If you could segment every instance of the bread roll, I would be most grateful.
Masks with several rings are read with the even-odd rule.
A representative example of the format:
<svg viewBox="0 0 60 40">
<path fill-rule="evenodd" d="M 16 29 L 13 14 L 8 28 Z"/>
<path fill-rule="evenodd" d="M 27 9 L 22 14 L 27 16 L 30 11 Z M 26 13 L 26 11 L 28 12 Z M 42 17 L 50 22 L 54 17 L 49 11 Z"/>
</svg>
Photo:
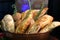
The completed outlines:
<svg viewBox="0 0 60 40">
<path fill-rule="evenodd" d="M 15 22 L 15 26 L 16 28 L 19 24 L 20 26 L 20 23 L 23 21 L 21 20 L 19 20 Z"/>
<path fill-rule="evenodd" d="M 2 20 L 2 26 L 5 31 L 14 32 L 15 30 L 14 20 L 13 19 L 11 15 L 8 14 L 6 15 L 5 16 Z"/>
<path fill-rule="evenodd" d="M 20 13 L 16 12 L 18 13 L 13 14 L 13 18 L 16 22 L 17 21 L 21 19 L 21 13 Z"/>
</svg>

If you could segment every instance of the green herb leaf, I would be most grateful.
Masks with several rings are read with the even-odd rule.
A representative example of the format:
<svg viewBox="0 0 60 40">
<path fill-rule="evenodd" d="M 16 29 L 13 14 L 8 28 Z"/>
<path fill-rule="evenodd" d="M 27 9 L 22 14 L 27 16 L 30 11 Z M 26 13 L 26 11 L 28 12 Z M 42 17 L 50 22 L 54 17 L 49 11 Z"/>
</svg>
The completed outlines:
<svg viewBox="0 0 60 40">
<path fill-rule="evenodd" d="M 16 14 L 17 10 L 16 4 L 13 4 L 12 6 L 14 9 L 14 16 Z"/>
<path fill-rule="evenodd" d="M 29 4 L 30 10 L 32 9 L 31 6 L 31 2 L 32 1 L 28 0 Z"/>
<path fill-rule="evenodd" d="M 44 0 L 41 5 L 41 9 L 40 10 L 37 14 L 37 16 L 35 16 L 34 20 L 36 21 L 41 13 L 44 7 Z"/>
</svg>

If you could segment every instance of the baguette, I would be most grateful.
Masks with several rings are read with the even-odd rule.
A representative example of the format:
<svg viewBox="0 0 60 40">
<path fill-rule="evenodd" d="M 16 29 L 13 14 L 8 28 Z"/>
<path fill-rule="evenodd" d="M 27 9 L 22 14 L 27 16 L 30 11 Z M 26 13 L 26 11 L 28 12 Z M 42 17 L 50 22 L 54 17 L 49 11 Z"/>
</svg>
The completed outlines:
<svg viewBox="0 0 60 40">
<path fill-rule="evenodd" d="M 41 10 L 38 9 L 36 10 L 31 10 L 32 15 L 33 13 L 33 18 L 34 18 L 39 14 L 37 13 Z M 48 8 L 46 8 L 48 7 L 44 8 L 39 16 L 40 18 L 42 16 L 47 12 Z M 30 10 L 28 10 L 22 13 L 22 21 L 28 13 L 26 13 Z"/>
<path fill-rule="evenodd" d="M 40 29 L 42 30 L 38 33 L 44 33 L 48 32 L 57 27 L 60 26 L 60 22 L 56 21 L 53 22 L 45 27 L 46 28 Z"/>
<path fill-rule="evenodd" d="M 45 8 L 44 8 L 39 16 L 40 17 L 42 17 L 45 13 L 46 15 L 46 13 L 48 9 L 47 7 Z"/>
<path fill-rule="evenodd" d="M 41 17 L 39 17 L 41 18 L 37 20 L 39 21 L 35 21 L 40 25 L 41 29 L 45 27 L 43 26 L 50 24 L 53 20 L 54 18 L 52 16 L 45 14 L 47 15 L 45 15 Z"/>
<path fill-rule="evenodd" d="M 26 18 L 20 23 L 21 24 L 17 26 L 16 33 L 24 33 L 28 26 L 29 25 L 30 25 L 32 18 L 32 13 L 28 13 L 30 14 L 26 17 L 28 18 Z"/>
<path fill-rule="evenodd" d="M 30 25 L 31 26 L 35 23 L 34 19 L 32 19 Z"/>
<path fill-rule="evenodd" d="M 39 17 L 42 17 L 45 13 L 46 15 L 46 13 L 48 9 L 47 6 L 46 8 L 42 8 L 37 14 L 34 18 L 35 22 Z"/>
<path fill-rule="evenodd" d="M 29 11 L 33 14 L 33 18 L 36 16 L 39 11 L 40 10 L 33 10 Z M 28 10 L 22 13 L 22 20 L 25 18 L 28 13 L 29 10 Z"/>
<path fill-rule="evenodd" d="M 53 21 L 53 17 L 49 15 L 45 15 L 41 17 L 33 24 L 33 25 L 29 27 L 26 33 L 30 34 L 31 33 L 36 33 L 41 29 L 45 27 L 43 26 L 47 26 L 46 25 L 51 23 Z"/>
</svg>

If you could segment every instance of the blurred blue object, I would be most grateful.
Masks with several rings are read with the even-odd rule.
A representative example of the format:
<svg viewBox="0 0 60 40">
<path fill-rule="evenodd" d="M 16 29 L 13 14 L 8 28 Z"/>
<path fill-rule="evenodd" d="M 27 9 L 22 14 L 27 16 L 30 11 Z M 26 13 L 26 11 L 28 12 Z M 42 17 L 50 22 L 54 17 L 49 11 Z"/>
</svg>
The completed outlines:
<svg viewBox="0 0 60 40">
<path fill-rule="evenodd" d="M 19 12 L 23 12 L 29 9 L 30 9 L 28 0 L 17 0 L 16 3 L 17 3 L 17 7 L 19 11 Z"/>
<path fill-rule="evenodd" d="M 23 12 L 31 8 L 29 6 L 28 4 L 23 4 L 21 10 L 21 12 Z"/>
</svg>

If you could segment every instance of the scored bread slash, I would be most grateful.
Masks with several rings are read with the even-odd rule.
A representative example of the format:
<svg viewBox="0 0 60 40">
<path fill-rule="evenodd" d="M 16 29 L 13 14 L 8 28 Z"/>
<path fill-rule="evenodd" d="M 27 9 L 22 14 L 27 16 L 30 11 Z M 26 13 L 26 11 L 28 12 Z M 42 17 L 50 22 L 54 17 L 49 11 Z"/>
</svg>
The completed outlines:
<svg viewBox="0 0 60 40">
<path fill-rule="evenodd" d="M 33 10 L 31 11 L 33 15 L 33 20 L 34 18 L 38 13 L 40 10 L 38 8 L 37 10 Z"/>
<path fill-rule="evenodd" d="M 36 24 L 33 24 L 33 25 L 29 27 L 26 33 L 29 34 L 38 33 L 38 28 L 39 30 L 40 26 Z"/>
<path fill-rule="evenodd" d="M 37 15 L 40 10 L 36 9 L 38 10 L 33 10 L 29 11 L 33 14 L 33 18 Z M 29 10 L 28 10 L 22 13 L 22 20 L 25 18 L 28 13 Z"/>
<path fill-rule="evenodd" d="M 26 10 L 25 12 L 22 12 L 22 20 L 25 18 L 28 13 L 26 13 L 30 10 Z"/>
<path fill-rule="evenodd" d="M 60 26 L 60 22 L 56 21 L 53 22 L 45 27 L 46 28 L 40 29 L 42 30 L 38 33 L 44 33 L 48 32 L 57 27 Z"/>
<path fill-rule="evenodd" d="M 47 7 L 43 8 L 37 13 L 37 14 L 34 18 L 35 21 L 40 17 L 44 15 L 44 13 L 45 15 L 48 9 Z"/>
<path fill-rule="evenodd" d="M 31 26 L 35 23 L 34 19 L 32 19 L 30 25 Z"/>
<path fill-rule="evenodd" d="M 51 23 L 53 21 L 53 17 L 49 15 L 45 15 L 41 17 L 33 24 L 33 25 L 29 27 L 26 33 L 30 34 L 31 33 L 36 33 L 41 29 L 45 27 L 43 26 L 47 26 L 46 25 Z"/>
<path fill-rule="evenodd" d="M 40 10 L 39 9 L 35 10 L 36 9 L 29 11 L 33 14 L 33 18 L 35 18 L 38 14 L 38 13 Z M 46 8 L 48 7 L 44 8 L 39 16 L 40 18 L 42 16 L 47 12 L 48 8 Z M 30 10 L 28 10 L 22 13 L 22 21 L 28 13 L 26 13 Z"/>
<path fill-rule="evenodd" d="M 39 16 L 40 17 L 44 15 L 44 13 L 45 15 L 48 9 L 47 6 L 46 8 L 44 8 Z"/>
<path fill-rule="evenodd" d="M 43 26 L 47 26 L 46 25 L 51 23 L 53 21 L 53 17 L 49 15 L 45 14 L 47 15 L 45 15 L 41 17 L 39 18 L 41 19 L 37 19 L 39 20 L 35 22 L 39 23 L 40 27 L 43 28 L 45 27 Z"/>
<path fill-rule="evenodd" d="M 15 26 L 16 28 L 19 24 L 20 26 L 20 24 L 22 20 L 19 20 L 15 22 Z"/>
<path fill-rule="evenodd" d="M 20 23 L 21 24 L 17 26 L 16 33 L 24 33 L 28 26 L 29 25 L 30 25 L 32 19 L 33 13 L 32 15 L 31 11 L 27 18 L 26 18 Z"/>
</svg>

